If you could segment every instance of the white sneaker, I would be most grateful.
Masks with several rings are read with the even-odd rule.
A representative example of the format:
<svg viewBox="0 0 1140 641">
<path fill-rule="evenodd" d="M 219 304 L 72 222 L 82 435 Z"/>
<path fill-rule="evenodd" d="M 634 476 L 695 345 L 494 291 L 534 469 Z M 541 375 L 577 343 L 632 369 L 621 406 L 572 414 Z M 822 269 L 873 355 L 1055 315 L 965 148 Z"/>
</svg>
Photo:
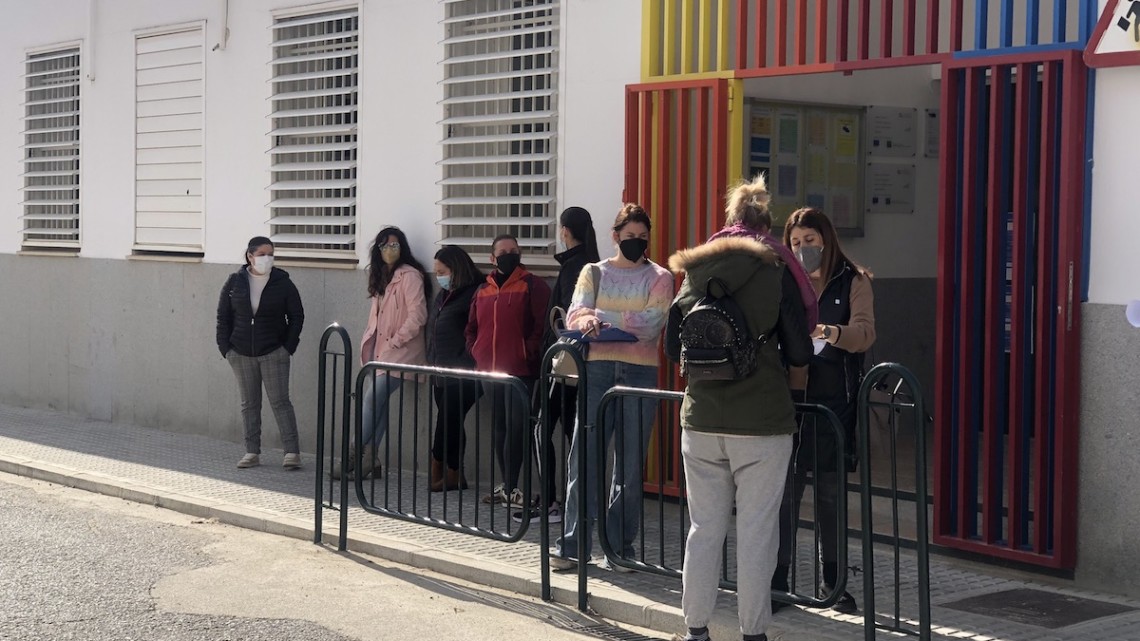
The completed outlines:
<svg viewBox="0 0 1140 641">
<path fill-rule="evenodd" d="M 248 453 L 241 458 L 237 464 L 237 467 L 244 469 L 259 466 L 260 463 L 258 454 Z"/>
<path fill-rule="evenodd" d="M 282 464 L 285 469 L 298 469 L 302 467 L 301 457 L 300 457 L 299 453 L 288 453 L 284 455 L 283 464 Z"/>
<path fill-rule="evenodd" d="M 492 492 L 481 497 L 481 502 L 485 504 L 497 504 L 508 505 L 510 502 L 510 497 L 506 494 L 505 487 L 502 483 L 494 487 Z"/>
<path fill-rule="evenodd" d="M 552 552 L 549 558 L 549 563 L 552 570 L 556 572 L 564 572 L 578 569 L 578 561 L 575 559 L 556 555 Z"/>
<path fill-rule="evenodd" d="M 609 557 L 604 557 L 600 563 L 598 564 L 600 568 L 622 574 L 627 574 L 635 571 L 631 568 L 619 565 L 612 562 Z"/>
<path fill-rule="evenodd" d="M 510 507 L 521 508 L 529 508 L 532 504 L 527 501 L 520 489 L 514 488 L 509 495 L 507 503 Z"/>
</svg>

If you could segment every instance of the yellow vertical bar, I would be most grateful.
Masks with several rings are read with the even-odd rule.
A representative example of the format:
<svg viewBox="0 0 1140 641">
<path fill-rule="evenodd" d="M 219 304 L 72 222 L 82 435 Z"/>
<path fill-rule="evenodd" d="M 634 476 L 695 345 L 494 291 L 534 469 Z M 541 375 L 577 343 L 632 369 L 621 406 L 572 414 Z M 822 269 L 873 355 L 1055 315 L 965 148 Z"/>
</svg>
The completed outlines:
<svg viewBox="0 0 1140 641">
<path fill-rule="evenodd" d="M 661 71 L 661 4 L 663 0 L 643 0 L 642 25 L 642 80 L 648 80 L 655 76 L 664 75 Z"/>
<path fill-rule="evenodd" d="M 729 49 L 732 28 L 730 14 L 730 0 L 719 0 L 718 5 L 718 18 L 717 23 L 718 27 L 717 42 L 717 65 L 716 70 L 721 71 L 731 69 Z"/>
<path fill-rule="evenodd" d="M 678 25 L 677 0 L 664 0 L 665 4 L 664 11 L 664 32 L 662 52 L 662 75 L 671 75 L 677 72 L 675 64 L 678 45 L 677 30 Z"/>
<path fill-rule="evenodd" d="M 694 69 L 693 53 L 695 40 L 695 30 L 693 6 L 694 0 L 682 0 L 681 5 L 681 73 L 686 74 L 693 73 Z"/>
<path fill-rule="evenodd" d="M 700 0 L 699 5 L 700 20 L 699 25 L 699 51 L 698 72 L 714 71 L 714 63 L 712 59 L 712 45 L 714 34 L 712 30 L 713 26 L 713 0 Z"/>
<path fill-rule="evenodd" d="M 729 113 L 728 115 L 727 174 L 729 185 L 744 177 L 743 156 L 745 131 L 744 112 L 744 97 L 743 80 L 735 79 L 729 79 L 728 84 L 729 97 L 728 104 Z"/>
</svg>

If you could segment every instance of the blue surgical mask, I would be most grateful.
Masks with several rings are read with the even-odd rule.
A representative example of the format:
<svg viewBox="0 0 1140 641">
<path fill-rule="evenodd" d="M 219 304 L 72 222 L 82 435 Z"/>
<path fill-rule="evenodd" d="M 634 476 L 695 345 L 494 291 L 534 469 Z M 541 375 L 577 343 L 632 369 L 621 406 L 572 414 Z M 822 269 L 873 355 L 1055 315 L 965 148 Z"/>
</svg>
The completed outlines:
<svg viewBox="0 0 1140 641">
<path fill-rule="evenodd" d="M 450 289 L 451 279 L 451 275 L 437 275 L 436 278 L 437 282 L 442 289 L 446 290 Z"/>
</svg>

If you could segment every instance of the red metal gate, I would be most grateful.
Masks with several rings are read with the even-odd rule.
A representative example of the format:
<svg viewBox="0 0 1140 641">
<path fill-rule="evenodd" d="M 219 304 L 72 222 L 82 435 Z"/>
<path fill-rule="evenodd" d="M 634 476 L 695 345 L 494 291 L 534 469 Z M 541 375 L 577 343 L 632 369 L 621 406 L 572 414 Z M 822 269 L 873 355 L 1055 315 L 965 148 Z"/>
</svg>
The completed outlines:
<svg viewBox="0 0 1140 641">
<path fill-rule="evenodd" d="M 732 103 L 730 99 L 731 81 L 720 79 L 629 85 L 626 90 L 626 132 L 624 201 L 641 203 L 654 219 L 649 257 L 663 266 L 675 250 L 700 244 L 723 225 L 725 196 L 731 160 L 728 144 Z M 657 434 L 648 457 L 647 490 L 658 491 L 662 481 L 668 493 L 679 492 L 680 448 L 680 431 L 674 417 L 659 417 Z M 659 385 L 662 389 L 680 389 L 684 386 L 672 364 L 663 360 Z"/>
<path fill-rule="evenodd" d="M 943 64 L 940 236 L 938 295 L 935 543 L 1054 568 L 1072 568 L 1075 563 L 1076 528 L 1080 299 L 1086 135 L 1087 72 L 1078 50 L 1064 50 L 1013 56 L 956 59 Z"/>
</svg>

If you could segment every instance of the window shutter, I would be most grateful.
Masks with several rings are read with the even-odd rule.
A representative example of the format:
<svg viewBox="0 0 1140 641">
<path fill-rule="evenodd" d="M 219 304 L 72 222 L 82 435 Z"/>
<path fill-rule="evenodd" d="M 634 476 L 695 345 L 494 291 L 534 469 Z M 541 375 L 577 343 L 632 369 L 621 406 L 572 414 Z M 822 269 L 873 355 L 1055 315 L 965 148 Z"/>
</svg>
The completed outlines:
<svg viewBox="0 0 1140 641">
<path fill-rule="evenodd" d="M 444 99 L 442 179 L 442 244 L 458 244 L 478 257 L 489 253 L 491 239 L 504 232 L 517 236 L 531 266 L 554 265 L 557 104 L 557 62 L 558 2 L 554 0 L 444 0 L 446 15 L 445 21 Z"/>
<path fill-rule="evenodd" d="M 273 90 L 272 135 L 271 235 L 280 255 L 312 258 L 355 259 L 355 219 L 357 156 L 359 11 L 349 9 L 276 19 L 273 31 Z"/>
<path fill-rule="evenodd" d="M 135 195 L 136 219 L 135 249 L 139 251 L 182 252 L 200 253 L 203 249 L 204 208 L 203 204 L 204 122 L 204 32 L 200 27 L 159 34 L 136 37 L 136 172 Z"/>
<path fill-rule="evenodd" d="M 25 62 L 23 213 L 22 246 L 28 249 L 47 249 L 78 250 L 80 245 L 80 196 L 79 187 L 80 133 L 80 55 L 78 47 L 27 55 Z"/>
</svg>

